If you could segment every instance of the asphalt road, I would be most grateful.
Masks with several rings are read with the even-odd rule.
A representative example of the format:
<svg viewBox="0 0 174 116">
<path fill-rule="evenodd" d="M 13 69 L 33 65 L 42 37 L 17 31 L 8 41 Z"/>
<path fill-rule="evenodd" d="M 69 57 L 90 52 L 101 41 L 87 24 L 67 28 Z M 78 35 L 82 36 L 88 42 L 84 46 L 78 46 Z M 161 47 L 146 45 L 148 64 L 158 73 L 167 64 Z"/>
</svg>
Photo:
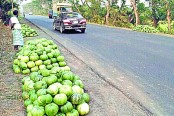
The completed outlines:
<svg viewBox="0 0 174 116">
<path fill-rule="evenodd" d="M 170 37 L 144 33 L 136 32 L 131 31 L 122 29 L 100 26 L 88 24 L 87 29 L 85 34 L 81 34 L 78 32 L 76 32 L 61 34 L 59 32 L 55 32 L 52 28 L 52 24 L 53 20 L 47 17 L 39 16 L 33 16 L 29 15 L 31 16 L 26 16 L 26 18 L 38 26 L 45 28 L 55 33 L 60 36 L 60 37 L 73 42 L 80 46 L 82 46 L 93 54 L 94 57 L 102 58 L 103 61 L 107 64 L 111 64 L 119 69 L 123 72 L 127 73 L 131 72 L 130 78 L 134 80 L 134 81 L 160 108 L 161 115 L 169 116 L 173 116 L 174 112 L 174 53 L 174 38 Z"/>
</svg>

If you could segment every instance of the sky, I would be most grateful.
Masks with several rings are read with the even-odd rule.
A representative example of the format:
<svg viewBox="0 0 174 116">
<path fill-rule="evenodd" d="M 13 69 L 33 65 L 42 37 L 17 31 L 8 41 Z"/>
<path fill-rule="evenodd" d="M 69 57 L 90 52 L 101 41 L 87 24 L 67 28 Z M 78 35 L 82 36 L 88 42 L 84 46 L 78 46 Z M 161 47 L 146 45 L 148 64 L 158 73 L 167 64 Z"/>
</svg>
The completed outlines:
<svg viewBox="0 0 174 116">
<path fill-rule="evenodd" d="M 25 0 L 21 3 L 24 4 L 31 2 L 33 0 Z"/>
</svg>

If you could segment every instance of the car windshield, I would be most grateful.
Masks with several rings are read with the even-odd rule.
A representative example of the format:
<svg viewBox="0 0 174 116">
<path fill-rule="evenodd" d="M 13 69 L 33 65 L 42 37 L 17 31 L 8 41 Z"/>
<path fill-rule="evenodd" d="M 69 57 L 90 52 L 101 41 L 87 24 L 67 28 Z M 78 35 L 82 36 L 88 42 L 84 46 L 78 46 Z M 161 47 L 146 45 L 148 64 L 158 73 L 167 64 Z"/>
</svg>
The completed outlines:
<svg viewBox="0 0 174 116">
<path fill-rule="evenodd" d="M 52 13 L 52 10 L 49 10 L 49 13 Z"/>
<path fill-rule="evenodd" d="M 59 9 L 63 12 L 72 12 L 72 8 L 68 7 L 62 7 Z"/>
<path fill-rule="evenodd" d="M 65 18 L 84 18 L 78 13 L 64 13 L 63 16 Z"/>
</svg>

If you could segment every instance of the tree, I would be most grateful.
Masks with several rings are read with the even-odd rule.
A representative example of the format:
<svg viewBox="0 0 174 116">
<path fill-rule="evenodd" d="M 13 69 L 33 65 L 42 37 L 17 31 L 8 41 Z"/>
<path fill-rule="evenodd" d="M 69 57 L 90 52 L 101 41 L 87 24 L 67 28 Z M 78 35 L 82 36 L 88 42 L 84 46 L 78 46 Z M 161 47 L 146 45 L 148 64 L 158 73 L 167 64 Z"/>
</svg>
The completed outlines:
<svg viewBox="0 0 174 116">
<path fill-rule="evenodd" d="M 50 7 L 51 3 L 49 3 L 53 1 L 50 0 L 33 0 L 32 2 L 25 5 L 24 4 L 24 8 L 25 12 L 33 12 L 35 14 L 44 15 L 42 14 L 46 15 L 48 11 L 48 10 L 51 6 Z"/>
<path fill-rule="evenodd" d="M 153 26 L 156 28 L 157 27 L 159 20 L 160 22 L 160 17 L 159 12 L 160 12 L 159 8 L 162 7 L 161 2 L 163 1 L 159 0 L 151 0 L 150 2 L 152 10 Z"/>
<path fill-rule="evenodd" d="M 145 25 L 146 25 L 150 24 L 152 20 L 151 21 L 152 12 L 149 7 L 146 7 L 144 3 L 139 3 L 138 2 L 137 7 L 139 14 L 140 20 L 140 24 Z"/>
<path fill-rule="evenodd" d="M 106 25 L 109 25 L 110 12 L 113 6 L 114 8 L 116 6 L 118 1 L 116 0 L 109 0 L 105 1 L 103 0 L 104 3 L 106 8 L 105 22 Z M 123 0 L 123 1 L 124 1 L 125 0 Z"/>
<path fill-rule="evenodd" d="M 121 5 L 119 10 L 121 11 L 125 6 L 126 8 L 125 2 L 126 4 L 126 0 L 121 0 Z"/>
<path fill-rule="evenodd" d="M 5 24 L 8 24 L 9 20 L 11 16 L 11 12 L 10 12 L 12 8 L 11 0 L 0 0 L 0 3 L 2 11 L 1 10 L 2 14 L 2 19 Z M 17 7 L 17 4 L 14 3 L 13 6 Z"/>
<path fill-rule="evenodd" d="M 136 20 L 136 25 L 137 27 L 140 23 L 139 13 L 137 9 L 136 2 L 139 2 L 136 0 L 130 0 L 130 2 L 133 8 Z"/>
<path fill-rule="evenodd" d="M 171 11 L 174 7 L 174 0 L 164 0 L 164 2 L 166 9 L 166 13 L 167 17 L 165 18 L 167 18 L 168 26 L 168 31 L 170 34 L 171 30 Z"/>
<path fill-rule="evenodd" d="M 106 12 L 105 19 L 105 24 L 108 25 L 109 25 L 109 21 L 110 9 L 110 2 L 112 1 L 108 0 L 106 4 L 107 14 Z"/>
<path fill-rule="evenodd" d="M 79 4 L 79 0 L 70 0 L 70 1 L 76 10 L 80 13 L 82 12 L 79 10 L 79 6 L 78 6 Z"/>
</svg>

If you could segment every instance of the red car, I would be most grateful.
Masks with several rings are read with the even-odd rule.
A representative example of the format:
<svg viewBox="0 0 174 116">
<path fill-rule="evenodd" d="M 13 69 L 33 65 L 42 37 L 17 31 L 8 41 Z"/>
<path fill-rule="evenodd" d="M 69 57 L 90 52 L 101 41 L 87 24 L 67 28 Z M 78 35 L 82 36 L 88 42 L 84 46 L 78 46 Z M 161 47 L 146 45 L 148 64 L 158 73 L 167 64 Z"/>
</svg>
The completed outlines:
<svg viewBox="0 0 174 116">
<path fill-rule="evenodd" d="M 55 17 L 53 24 L 53 28 L 56 30 L 58 30 L 62 33 L 67 30 L 79 30 L 83 33 L 85 33 L 86 27 L 86 20 L 83 16 L 76 12 L 61 12 L 57 17 L 56 19 Z"/>
</svg>

